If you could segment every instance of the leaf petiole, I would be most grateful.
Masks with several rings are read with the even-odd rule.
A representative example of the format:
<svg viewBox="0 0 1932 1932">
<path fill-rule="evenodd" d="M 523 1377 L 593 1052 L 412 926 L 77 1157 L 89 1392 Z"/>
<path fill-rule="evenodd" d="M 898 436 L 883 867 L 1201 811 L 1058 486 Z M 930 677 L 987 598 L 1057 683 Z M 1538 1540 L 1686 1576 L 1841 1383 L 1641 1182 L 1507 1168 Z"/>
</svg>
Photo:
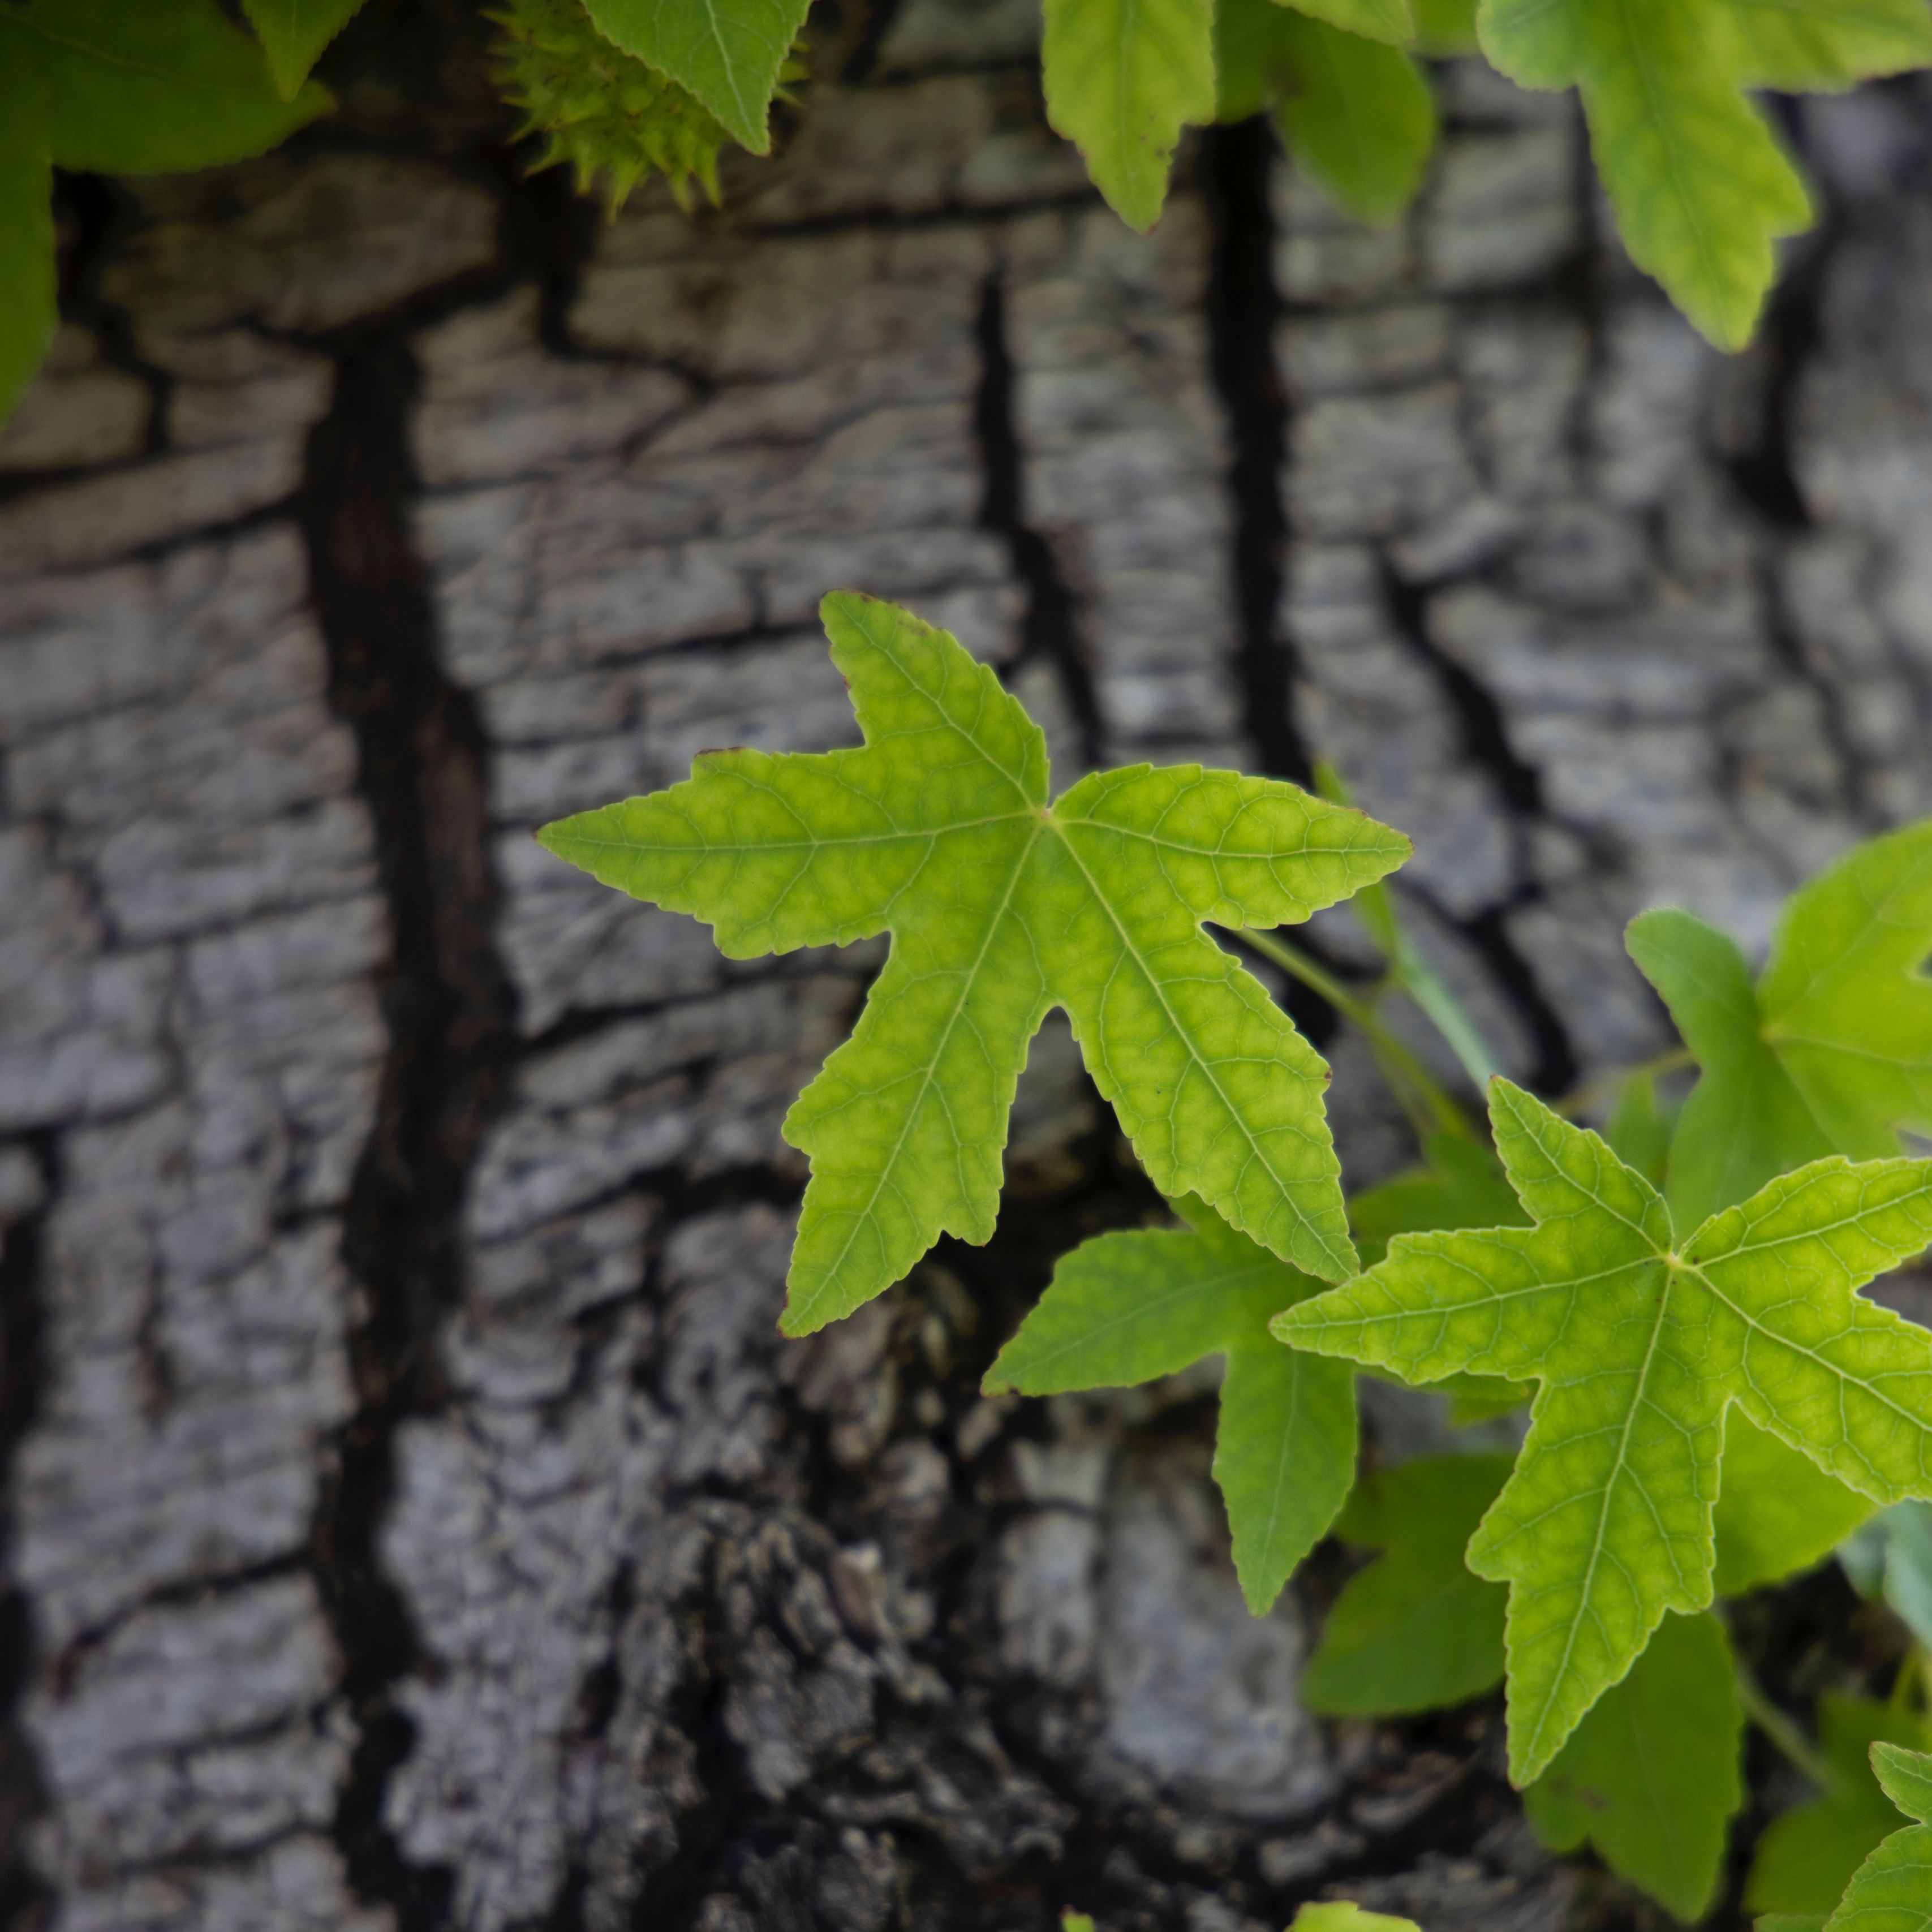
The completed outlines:
<svg viewBox="0 0 1932 1932">
<path fill-rule="evenodd" d="M 1388 1027 L 1370 1001 L 1358 994 L 1304 950 L 1272 933 L 1244 928 L 1234 935 L 1318 994 L 1362 1031 L 1390 1087 L 1420 1135 L 1445 1131 L 1464 1138 L 1475 1138 L 1468 1120 L 1461 1108 L 1430 1072 L 1414 1051 Z"/>
<path fill-rule="evenodd" d="M 1733 1660 L 1738 1698 L 1744 1713 L 1786 1760 L 1820 1790 L 1829 1794 L 1838 1790 L 1838 1781 L 1832 1768 L 1795 1721 L 1768 1695 L 1741 1655 Z"/>
</svg>

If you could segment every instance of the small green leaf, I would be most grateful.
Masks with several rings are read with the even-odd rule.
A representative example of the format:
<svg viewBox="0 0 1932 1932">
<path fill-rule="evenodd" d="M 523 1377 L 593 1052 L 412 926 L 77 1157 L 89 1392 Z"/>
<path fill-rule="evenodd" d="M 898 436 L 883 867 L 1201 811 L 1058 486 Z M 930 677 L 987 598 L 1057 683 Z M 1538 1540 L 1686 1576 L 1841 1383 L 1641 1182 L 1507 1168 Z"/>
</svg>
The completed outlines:
<svg viewBox="0 0 1932 1932">
<path fill-rule="evenodd" d="M 1351 1495 L 1334 1526 L 1339 1537 L 1385 1552 L 1350 1580 L 1329 1611 L 1320 1642 L 1303 1674 L 1302 1694 L 1310 1708 L 1324 1714 L 1376 1716 L 1408 1714 L 1453 1706 L 1491 1690 L 1503 1677 L 1504 1588 L 1471 1574 L 1463 1560 L 1466 1544 L 1508 1475 L 1510 1457 L 1491 1455 L 1418 1459 L 1366 1475 Z"/>
<path fill-rule="evenodd" d="M 1730 938 L 1685 910 L 1664 908 L 1640 914 L 1627 928 L 1626 945 L 1633 958 L 1660 993 L 1703 1074 L 1683 1108 L 1670 1164 L 1666 1190 L 1674 1217 L 1687 1226 L 1746 1196 L 1774 1174 L 1835 1151 L 1778 1054 L 1766 1039 L 1757 998 L 1744 956 Z"/>
<path fill-rule="evenodd" d="M 1275 1318 L 1282 1340 L 1428 1382 L 1460 1369 L 1539 1381 L 1529 1433 L 1511 1478 L 1471 1542 L 1468 1560 L 1478 1574 L 1511 1582 L 1508 1646 L 1511 1771 L 1519 1784 L 1538 1776 L 1596 1699 L 1629 1669 L 1667 1610 L 1696 1611 L 1711 1601 L 1718 1456 L 1729 1406 L 1880 1502 L 1932 1490 L 1932 1335 L 1856 1294 L 1874 1274 L 1922 1250 L 1932 1235 L 1932 1162 L 1826 1160 L 1779 1179 L 1679 1240 L 1663 1201 L 1595 1135 L 1570 1125 L 1502 1079 L 1492 1084 L 1491 1118 L 1498 1152 L 1534 1228 L 1399 1235 L 1376 1268 Z"/>
<path fill-rule="evenodd" d="M 1164 204 L 1170 163 L 1184 125 L 1211 123 L 1216 113 L 1213 0 L 1046 0 L 1042 58 L 1048 118 L 1054 130 L 1078 146 L 1096 187 L 1129 226 L 1143 232 L 1152 228 Z"/>
<path fill-rule="evenodd" d="M 1277 124 L 1294 160 L 1345 212 L 1366 223 L 1386 225 L 1398 218 L 1420 186 L 1436 140 L 1437 119 L 1433 95 L 1425 78 L 1405 52 L 1310 20 L 1299 23 L 1297 73 L 1300 85 L 1276 108 Z"/>
<path fill-rule="evenodd" d="M 363 3 L 363 0 L 243 0 L 244 11 L 262 44 L 278 92 L 284 100 L 293 100 L 321 52 Z"/>
<path fill-rule="evenodd" d="M 1733 1411 L 1726 1420 L 1720 1493 L 1713 1518 L 1717 1548 L 1713 1586 L 1719 1596 L 1732 1596 L 1808 1569 L 1822 1560 L 1874 1514 L 1871 1502 L 1818 1468 L 1816 1463 Z"/>
<path fill-rule="evenodd" d="M 1633 958 L 1664 998 L 1702 1072 L 1684 1107 L 1672 1158 L 1669 1191 L 1674 1215 L 1686 1223 L 1738 1200 L 1775 1174 L 1829 1152 L 1871 1159 L 1896 1152 L 1899 1127 L 1932 1130 L 1932 985 L 1918 970 L 1932 944 L 1932 820 L 1864 844 L 1802 887 L 1786 903 L 1767 964 L 1754 989 L 1742 955 L 1730 939 L 1684 911 L 1648 911 L 1632 922 L 1626 940 Z"/>
<path fill-rule="evenodd" d="M 1728 0 L 1726 10 L 1734 37 L 1734 60 L 1738 77 L 1747 86 L 1797 91 L 1840 92 L 1865 79 L 1895 74 L 1932 63 L 1932 10 L 1924 0 Z"/>
<path fill-rule="evenodd" d="M 1898 1826 L 1898 1816 L 1875 1776 L 1869 1754 L 1874 1743 L 1889 1743 L 1922 1751 L 1932 1744 L 1924 1718 L 1875 1702 L 1826 1695 L 1819 1700 L 1819 1746 L 1835 1780 L 1834 1790 L 1774 1818 L 1761 1837 L 1747 1880 L 1744 1904 L 1753 1912 L 1832 1913 L 1858 1866 Z"/>
<path fill-rule="evenodd" d="M 1719 348 L 1736 349 L 1748 340 L 1774 273 L 1774 241 L 1807 227 L 1812 217 L 1808 194 L 1761 116 L 1738 92 L 1723 0 L 1483 0 L 1478 20 L 1484 49 L 1494 64 L 1526 86 L 1580 86 L 1597 166 L 1631 259 L 1659 280 L 1692 323 Z"/>
<path fill-rule="evenodd" d="M 1258 1616 L 1271 1605 L 1295 1565 L 1326 1530 L 1347 1493 L 1354 1468 L 1357 1436 L 1352 1374 L 1339 1364 L 1287 1350 L 1268 1335 L 1268 1318 L 1320 1286 L 1228 1226 L 1196 1201 L 1184 1204 L 1191 1231 L 1122 1231 L 1093 1238 L 1060 1258 L 1046 1293 L 986 1373 L 986 1392 L 1012 1388 L 1030 1395 L 1138 1383 L 1185 1368 L 1210 1353 L 1226 1354 L 1214 1472 L 1228 1509 L 1235 1569 L 1251 1609 Z"/>
<path fill-rule="evenodd" d="M 1932 1822 L 1932 1756 L 1890 1742 L 1876 1742 L 1870 1748 L 1869 1757 L 1874 1773 L 1888 1799 L 1905 1815 L 1921 1824 Z"/>
<path fill-rule="evenodd" d="M 147 0 L 132 8 L 121 0 L 12 0 L 0 7 L 0 418 L 10 410 L 44 355 L 56 322 L 50 167 L 124 173 L 172 171 L 242 160 L 274 145 L 328 106 L 328 95 L 310 86 L 290 103 L 278 99 L 260 47 L 226 20 L 212 0 Z"/>
<path fill-rule="evenodd" d="M 836 592 L 821 608 L 866 742 L 857 750 L 775 756 L 748 749 L 700 754 L 685 784 L 550 824 L 538 835 L 551 851 L 636 896 L 705 918 L 733 958 L 892 932 L 892 944 L 853 1032 L 789 1111 L 783 1132 L 812 1160 L 782 1326 L 798 1335 L 848 1312 L 902 1276 L 943 1232 L 984 1241 L 995 1224 L 1007 1118 L 1027 1044 L 1053 1004 L 1068 1010 L 1088 1067 L 1156 1185 L 1172 1198 L 1196 1192 L 1234 1226 L 1311 1275 L 1340 1279 L 1354 1263 L 1322 1102 L 1328 1070 L 1262 986 L 1201 928 L 1298 920 L 1398 865 L 1409 848 L 1400 835 L 1282 783 L 1190 766 L 1136 766 L 1087 776 L 1050 806 L 1046 739 L 1016 701 L 952 638 L 890 604 Z"/>
<path fill-rule="evenodd" d="M 706 106 L 746 150 L 758 155 L 770 152 L 769 112 L 788 55 L 804 22 L 810 0 L 584 0 L 592 21 L 616 45 L 680 84 Z"/>
<path fill-rule="evenodd" d="M 1744 1720 L 1736 1696 L 1732 1654 L 1721 1627 L 1708 1616 L 1666 1618 L 1627 1676 L 1592 1708 L 1543 1777 L 1524 1792 L 1525 1810 L 1539 1834 L 1552 1850 L 1570 1852 L 1588 1840 L 1614 1871 L 1642 1888 L 1685 1922 L 1700 1918 L 1712 1902 L 1724 1859 L 1729 1821 L 1743 1801 L 1739 1763 Z"/>
<path fill-rule="evenodd" d="M 1920 1825 L 1896 1833 L 1881 1844 L 1854 1875 L 1841 1902 L 1827 1922 L 1827 1932 L 1927 1932 L 1932 1926 L 1932 1828 Z"/>
<path fill-rule="evenodd" d="M 1292 1924 L 1291 1932 L 1420 1932 L 1414 1922 L 1366 1911 L 1352 1901 L 1304 1904 Z"/>
<path fill-rule="evenodd" d="M 1416 23 L 1408 0 L 1283 0 L 1298 12 L 1347 34 L 1390 46 L 1404 46 L 1416 38 Z"/>
<path fill-rule="evenodd" d="M 1336 28 L 1272 0 L 1219 0 L 1215 22 L 1218 118 L 1234 122 L 1269 108 L 1298 162 L 1345 211 L 1369 222 L 1393 220 L 1413 196 L 1432 148 L 1436 125 L 1433 97 L 1420 72 L 1400 49 Z M 1389 907 L 1381 904 L 1364 912 L 1379 943 L 1396 944 Z"/>
</svg>

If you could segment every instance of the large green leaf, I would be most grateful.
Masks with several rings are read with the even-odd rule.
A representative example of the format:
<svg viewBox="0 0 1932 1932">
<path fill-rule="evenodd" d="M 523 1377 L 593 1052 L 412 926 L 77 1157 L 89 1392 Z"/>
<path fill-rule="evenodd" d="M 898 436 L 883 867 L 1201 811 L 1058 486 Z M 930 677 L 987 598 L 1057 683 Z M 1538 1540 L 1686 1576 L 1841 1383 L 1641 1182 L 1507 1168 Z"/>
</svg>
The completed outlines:
<svg viewBox="0 0 1932 1932">
<path fill-rule="evenodd" d="M 1358 1446 L 1352 1372 L 1340 1364 L 1283 1348 L 1268 1334 L 1268 1318 L 1321 1286 L 1229 1227 L 1196 1201 L 1182 1204 L 1191 1230 L 1115 1232 L 1091 1239 L 1060 1258 L 1046 1293 L 986 1373 L 987 1392 L 1011 1388 L 1032 1395 L 1138 1383 L 1179 1370 L 1211 1354 L 1226 1356 L 1214 1471 L 1227 1507 L 1236 1570 L 1250 1606 L 1258 1616 L 1270 1606 L 1296 1564 L 1328 1527 L 1349 1490 Z"/>
<path fill-rule="evenodd" d="M 291 103 L 279 98 L 260 47 L 224 19 L 213 0 L 145 0 L 136 7 L 118 0 L 9 0 L 0 7 L 0 417 L 6 413 L 36 367 L 53 328 L 52 229 L 49 208 L 52 167 L 134 174 L 197 167 L 242 159 L 274 145 L 328 105 L 320 89 L 305 87 Z"/>
<path fill-rule="evenodd" d="M 1312 1275 L 1338 1280 L 1354 1264 L 1322 1101 L 1328 1070 L 1262 987 L 1201 928 L 1298 920 L 1399 865 L 1409 848 L 1400 835 L 1286 784 L 1190 766 L 1136 766 L 1088 776 L 1049 806 L 1046 740 L 1022 708 L 953 639 L 891 605 L 836 592 L 822 607 L 835 661 L 852 691 L 864 747 L 827 754 L 701 754 L 686 783 L 553 824 L 538 834 L 549 849 L 622 890 L 706 920 L 733 958 L 892 933 L 892 944 L 854 1031 L 789 1112 L 783 1131 L 812 1161 L 789 1279 L 785 1331 L 804 1334 L 853 1310 L 904 1274 L 943 1231 L 983 1241 L 995 1220 L 1007 1116 L 1028 1042 L 1052 1004 L 1067 1008 L 1087 1065 L 1157 1186 L 1172 1197 L 1197 1192 L 1234 1226 Z"/>
<path fill-rule="evenodd" d="M 1684 1108 L 1671 1160 L 1668 1191 L 1674 1215 L 1687 1224 L 1736 1200 L 1776 1174 L 1829 1152 L 1869 1159 L 1896 1152 L 1900 1126 L 1932 1132 L 1932 983 L 1918 970 L 1932 944 L 1932 820 L 1864 844 L 1799 889 L 1786 905 L 1768 962 L 1756 986 L 1735 943 L 1687 912 L 1666 908 L 1640 915 L 1626 934 L 1630 954 L 1663 997 L 1702 1072 Z"/>
<path fill-rule="evenodd" d="M 1504 1589 L 1471 1573 L 1464 1561 L 1465 1545 L 1508 1477 L 1510 1459 L 1504 1455 L 1420 1458 L 1364 1476 L 1334 1524 L 1337 1536 L 1384 1552 L 1348 1582 L 1328 1612 L 1320 1641 L 1304 1672 L 1300 1689 L 1310 1708 L 1327 1715 L 1405 1714 L 1452 1706 L 1487 1691 L 1503 1679 Z"/>
<path fill-rule="evenodd" d="M 612 42 L 680 84 L 707 108 L 740 144 L 753 154 L 770 152 L 769 111 L 788 56 L 803 25 L 810 0 L 584 0 L 595 26 Z"/>
<path fill-rule="evenodd" d="M 1212 122 L 1216 114 L 1213 0 L 1046 0 L 1042 58 L 1047 112 L 1052 128 L 1078 146 L 1096 187 L 1130 226 L 1144 232 L 1153 226 L 1165 202 L 1169 165 L 1184 126 Z"/>
<path fill-rule="evenodd" d="M 1700 1918 L 1712 1902 L 1724 1858 L 1730 1821 L 1743 1799 L 1739 1765 L 1744 1724 L 1729 1643 L 1714 1618 L 1668 1616 L 1627 1676 L 1592 1708 L 1541 1779 L 1524 1792 L 1526 1810 L 1538 1834 L 1555 1850 L 1571 1851 L 1590 1841 L 1607 1864 L 1688 1922 Z"/>
<path fill-rule="evenodd" d="M 1831 1913 L 1859 1865 L 1897 1827 L 1899 1818 L 1876 1777 L 1869 1753 L 1876 1742 L 1922 1750 L 1932 1744 L 1923 1718 L 1876 1702 L 1826 1696 L 1820 1700 L 1818 1723 L 1820 1748 L 1834 1779 L 1834 1790 L 1774 1819 L 1762 1835 L 1747 1880 L 1744 1903 L 1756 1912 Z"/>
<path fill-rule="evenodd" d="M 1494 65 L 1527 87 L 1580 86 L 1597 166 L 1631 259 L 1660 281 L 1690 320 L 1718 347 L 1736 350 L 1748 338 L 1775 272 L 1773 242 L 1806 227 L 1812 217 L 1808 192 L 1762 116 L 1739 91 L 1726 0 L 1482 0 L 1478 20 L 1484 50 Z"/>
<path fill-rule="evenodd" d="M 1275 1318 L 1282 1340 L 1428 1382 L 1462 1370 L 1538 1382 L 1530 1430 L 1512 1477 L 1471 1542 L 1468 1562 L 1478 1574 L 1510 1582 L 1508 1649 L 1511 1772 L 1519 1784 L 1538 1776 L 1596 1699 L 1630 1667 L 1666 1611 L 1702 1610 L 1712 1598 L 1713 1521 L 1725 1412 L 1732 1404 L 1851 1486 L 1881 1502 L 1932 1490 L 1932 1335 L 1858 1296 L 1856 1289 L 1932 1239 L 1932 1162 L 1825 1160 L 1780 1179 L 1679 1239 L 1663 1199 L 1602 1142 L 1500 1078 L 1491 1085 L 1491 1118 L 1498 1152 L 1534 1228 L 1401 1235 L 1370 1272 Z"/>
<path fill-rule="evenodd" d="M 1932 63 L 1932 10 L 1924 0 L 1729 0 L 1726 10 L 1733 36 L 1736 71 L 1746 85 L 1788 90 L 1839 91 L 1868 78 L 1889 74 Z"/>
<path fill-rule="evenodd" d="M 278 91 L 284 99 L 293 99 L 322 52 L 363 3 L 363 0 L 243 0 L 244 11 L 262 44 Z"/>
<path fill-rule="evenodd" d="M 1345 211 L 1365 221 L 1384 222 L 1394 219 L 1414 197 L 1433 147 L 1437 126 L 1433 96 L 1415 64 L 1399 47 L 1346 31 L 1270 0 L 1220 0 L 1215 24 L 1219 118 L 1234 122 L 1268 108 L 1297 161 Z"/>
</svg>

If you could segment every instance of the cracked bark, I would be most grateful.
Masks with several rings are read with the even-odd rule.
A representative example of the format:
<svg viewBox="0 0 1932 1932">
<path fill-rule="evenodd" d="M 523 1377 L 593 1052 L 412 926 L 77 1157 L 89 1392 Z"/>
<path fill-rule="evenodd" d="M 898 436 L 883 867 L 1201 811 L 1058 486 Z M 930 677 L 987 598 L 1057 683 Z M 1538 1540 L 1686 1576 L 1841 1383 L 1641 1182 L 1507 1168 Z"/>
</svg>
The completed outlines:
<svg viewBox="0 0 1932 1932">
<path fill-rule="evenodd" d="M 1316 1726 L 1293 1691 L 1324 1564 L 1259 1624 L 1240 1608 L 1205 1469 L 1210 1391 L 1199 1379 L 1038 1405 L 981 1400 L 977 1377 L 1064 1246 L 1154 1211 L 1057 1025 L 1037 1041 L 1016 1111 L 1001 1231 L 984 1250 L 944 1244 L 901 1289 L 806 1345 L 772 1330 L 801 1172 L 776 1124 L 850 1018 L 876 952 L 724 963 L 703 934 L 552 866 L 526 836 L 540 819 L 675 778 L 704 744 L 849 742 L 850 712 L 812 624 L 820 589 L 854 581 L 953 626 L 1044 718 L 1063 778 L 1097 759 L 1198 758 L 1290 772 L 1333 758 L 1370 808 L 1418 832 L 1417 931 L 1518 1072 L 1554 1088 L 1648 1048 L 1658 1020 L 1617 944 L 1628 913 L 1678 896 L 1756 937 L 1783 887 L 1864 828 L 1924 811 L 1932 260 L 1921 92 L 1908 86 L 1807 110 L 1799 131 L 1830 188 L 1829 226 L 1760 357 L 1721 368 L 1591 232 L 1568 106 L 1445 70 L 1446 146 L 1417 214 L 1388 235 L 1339 222 L 1247 128 L 1204 138 L 1156 236 L 1127 236 L 1040 124 L 1025 10 L 905 4 L 826 29 L 824 74 L 779 161 L 737 176 L 726 215 L 690 222 L 648 197 L 609 228 L 504 152 L 465 14 L 399 0 L 359 20 L 331 56 L 344 112 L 268 160 L 196 181 L 70 188 L 82 214 L 62 350 L 0 452 L 4 867 L 18 928 L 0 1034 L 8 1598 L 22 1621 L 0 1770 L 6 1923 L 85 1928 L 1045 1928 L 1071 1902 L 1121 1928 L 1251 1928 L 1332 1888 L 1445 1932 L 1639 1924 L 1627 1897 L 1554 1869 L 1513 1822 L 1492 1706 L 1411 1726 Z M 1370 1180 L 1410 1150 L 1344 1030 L 1333 1109 L 1351 1175 Z M 1374 1404 L 1378 1454 L 1441 1439 L 1432 1408 Z M 1313 936 L 1346 968 L 1359 943 L 1326 916 Z"/>
</svg>

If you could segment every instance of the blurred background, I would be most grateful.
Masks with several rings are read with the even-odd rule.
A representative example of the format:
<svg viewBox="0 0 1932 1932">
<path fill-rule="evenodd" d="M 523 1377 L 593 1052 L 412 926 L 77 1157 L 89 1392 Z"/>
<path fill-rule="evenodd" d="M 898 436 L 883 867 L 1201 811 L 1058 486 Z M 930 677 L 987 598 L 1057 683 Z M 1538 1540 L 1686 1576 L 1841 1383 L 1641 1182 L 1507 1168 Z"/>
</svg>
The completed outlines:
<svg viewBox="0 0 1932 1932">
<path fill-rule="evenodd" d="M 1416 210 L 1383 230 L 1336 214 L 1254 124 L 1190 135 L 1168 212 L 1144 239 L 1106 212 L 1040 111 L 1035 9 L 1022 0 L 900 0 L 814 12 L 809 82 L 774 164 L 726 166 L 724 211 L 687 218 L 657 189 L 611 221 L 508 146 L 481 19 L 454 0 L 383 0 L 324 60 L 340 109 L 262 160 L 193 176 L 60 183 L 64 330 L 0 443 L 0 1468 L 4 1478 L 0 1923 L 80 1932 L 1043 1930 L 1076 1902 L 1114 1927 L 1250 1932 L 1332 1880 L 1436 1932 L 1560 1932 L 1666 1923 L 1633 1891 L 1540 1850 L 1502 1782 L 1498 1700 L 1408 1724 L 1318 1724 L 1296 1696 L 1312 1621 L 1342 1572 L 1319 1558 L 1264 1620 L 1243 1608 L 1208 1473 L 1214 1378 L 1038 1403 L 980 1399 L 978 1378 L 1066 1246 L 1156 1210 L 1056 1018 L 1036 1043 L 1015 1118 L 1006 1212 L 986 1248 L 944 1244 L 898 1289 L 805 1344 L 774 1328 L 802 1171 L 778 1122 L 856 1010 L 876 949 L 728 963 L 700 926 L 609 894 L 533 844 L 538 822 L 676 779 L 704 746 L 824 748 L 855 736 L 813 610 L 840 584 L 902 601 L 992 662 L 1048 727 L 1060 784 L 1098 762 L 1196 760 L 1303 779 L 1320 757 L 1418 846 L 1399 889 L 1420 944 L 1524 1081 L 1551 1095 L 1670 1044 L 1620 932 L 1646 904 L 1686 903 L 1760 947 L 1784 892 L 1856 839 L 1932 808 L 1932 91 L 1921 78 L 1804 103 L 1788 121 L 1822 202 L 1749 352 L 1720 357 L 1628 265 L 1599 207 L 1572 98 L 1518 93 L 1474 62 L 1437 70 L 1445 139 Z M 1904 1642 L 1830 1570 L 1762 1612 L 1798 1699 Z M 1302 994 L 1290 1005 L 1336 1069 L 1331 1108 L 1351 1185 L 1413 1158 L 1358 1040 Z M 1449 1440 L 1438 1406 L 1370 1390 L 1369 1425 L 1387 1457 Z M 1345 974 L 1366 959 L 1346 920 L 1324 915 L 1310 937 Z M 1758 1820 L 1790 1780 L 1754 1755 Z"/>
</svg>

